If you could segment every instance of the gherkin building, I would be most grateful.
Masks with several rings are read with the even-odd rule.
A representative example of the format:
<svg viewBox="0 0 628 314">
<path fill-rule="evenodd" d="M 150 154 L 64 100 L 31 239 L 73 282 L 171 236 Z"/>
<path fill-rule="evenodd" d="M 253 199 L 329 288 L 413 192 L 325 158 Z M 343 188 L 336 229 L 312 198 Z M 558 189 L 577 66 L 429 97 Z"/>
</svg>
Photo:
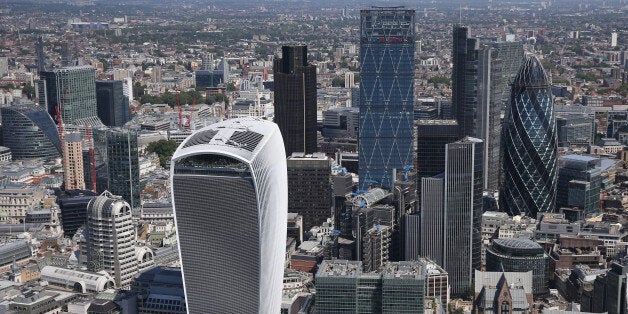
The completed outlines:
<svg viewBox="0 0 628 314">
<path fill-rule="evenodd" d="M 504 160 L 504 182 L 500 200 L 502 210 L 508 212 L 512 215 L 525 215 L 536 218 L 538 212 L 552 212 L 555 208 L 557 181 L 557 134 L 549 79 L 540 62 L 535 56 L 528 56 L 519 71 L 512 85 L 511 99 L 503 134 Z"/>
</svg>

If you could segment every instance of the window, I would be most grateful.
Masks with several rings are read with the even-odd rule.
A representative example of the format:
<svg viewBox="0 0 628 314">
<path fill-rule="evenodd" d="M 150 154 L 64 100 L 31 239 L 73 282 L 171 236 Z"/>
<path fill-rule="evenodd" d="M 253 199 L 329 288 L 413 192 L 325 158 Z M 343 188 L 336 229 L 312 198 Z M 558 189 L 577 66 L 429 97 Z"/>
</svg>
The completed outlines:
<svg viewBox="0 0 628 314">
<path fill-rule="evenodd" d="M 508 302 L 507 301 L 503 301 L 501 304 L 501 313 L 504 314 L 509 314 L 510 312 L 510 307 Z"/>
</svg>

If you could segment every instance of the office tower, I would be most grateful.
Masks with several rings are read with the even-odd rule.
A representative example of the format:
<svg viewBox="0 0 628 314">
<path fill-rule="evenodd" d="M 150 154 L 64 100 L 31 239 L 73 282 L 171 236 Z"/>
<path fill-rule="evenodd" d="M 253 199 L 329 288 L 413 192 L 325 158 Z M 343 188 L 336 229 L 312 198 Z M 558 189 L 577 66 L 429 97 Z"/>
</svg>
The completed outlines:
<svg viewBox="0 0 628 314">
<path fill-rule="evenodd" d="M 162 81 L 162 68 L 159 66 L 154 66 L 152 69 L 152 81 L 155 83 L 161 83 Z"/>
<path fill-rule="evenodd" d="M 129 106 L 128 99 L 124 94 L 124 82 L 120 80 L 118 81 L 96 81 L 97 107 L 98 116 L 105 125 L 114 127 L 117 126 L 122 126 L 131 119 L 131 115 Z"/>
<path fill-rule="evenodd" d="M 392 228 L 389 226 L 376 224 L 369 228 L 363 238 L 363 253 L 362 259 L 364 272 L 378 271 L 389 259 L 390 253 L 391 237 Z"/>
<path fill-rule="evenodd" d="M 331 215 L 332 200 L 331 197 L 332 190 L 331 183 L 331 160 L 322 153 L 317 153 L 313 155 L 306 155 L 302 153 L 295 153 L 287 159 L 288 187 L 288 211 L 291 213 L 297 213 L 303 216 L 303 229 L 308 231 L 315 226 L 319 226 L 327 220 Z"/>
<path fill-rule="evenodd" d="M 618 33 L 616 32 L 612 32 L 611 35 L 611 47 L 615 47 L 617 46 L 618 38 Z"/>
<path fill-rule="evenodd" d="M 526 272 L 531 270 L 533 274 L 532 285 L 533 294 L 537 297 L 545 295 L 549 292 L 548 281 L 549 257 L 544 251 L 543 247 L 532 240 L 520 238 L 512 238 L 510 239 L 495 239 L 492 243 L 486 250 L 486 267 L 487 271 L 520 272 Z"/>
<path fill-rule="evenodd" d="M 61 146 L 58 131 L 53 121 L 45 110 L 39 106 L 32 104 L 20 104 L 0 108 L 0 112 L 2 119 L 2 134 L 3 146 L 10 148 L 13 160 L 38 158 L 47 159 L 61 157 Z"/>
<path fill-rule="evenodd" d="M 601 161 L 599 157 L 576 155 L 566 155 L 559 158 L 557 186 L 557 196 L 556 201 L 557 207 L 578 207 L 583 213 L 582 217 L 568 217 L 576 220 L 583 219 L 587 216 L 599 212 L 600 208 L 601 170 Z"/>
<path fill-rule="evenodd" d="M 64 123 L 69 124 L 75 123 L 78 118 L 79 119 L 97 116 L 97 106 L 95 82 L 95 68 L 88 66 L 73 66 L 71 67 L 65 67 L 41 73 L 44 89 L 45 98 L 40 95 L 39 105 L 46 107 L 50 115 L 56 118 L 57 106 Z"/>
<path fill-rule="evenodd" d="M 345 86 L 343 86 L 347 89 L 350 89 L 354 87 L 355 83 L 355 74 L 352 72 L 345 72 Z"/>
<path fill-rule="evenodd" d="M 8 58 L 6 57 L 0 57 L 0 78 L 4 77 L 7 73 L 8 75 Z"/>
<path fill-rule="evenodd" d="M 40 74 L 45 71 L 45 57 L 44 50 L 43 37 L 39 36 L 37 40 L 36 47 L 37 57 L 37 61 L 38 71 Z"/>
<path fill-rule="evenodd" d="M 57 197 L 57 203 L 59 206 L 61 213 L 61 221 L 65 237 L 72 238 L 78 229 L 86 226 L 87 218 L 87 206 L 92 199 L 96 197 L 96 194 L 91 191 L 81 190 L 72 190 L 60 191 Z"/>
<path fill-rule="evenodd" d="M 223 121 L 199 130 L 185 140 L 173 155 L 171 171 L 173 201 L 188 313 L 279 313 L 281 304 L 286 241 L 288 196 L 287 167 L 280 130 L 274 123 L 254 118 L 243 118 Z"/>
<path fill-rule="evenodd" d="M 412 214 L 407 214 L 402 217 L 402 225 L 403 247 L 403 260 L 409 261 L 410 260 L 416 260 L 421 254 L 421 217 L 420 213 L 416 213 Z"/>
<path fill-rule="evenodd" d="M 628 125 L 628 111 L 614 111 L 612 110 L 607 112 L 607 120 L 606 137 L 618 139 L 620 130 L 625 129 Z"/>
<path fill-rule="evenodd" d="M 452 289 L 452 293 L 458 295 L 465 294 L 472 283 L 474 269 L 481 269 L 481 248 L 482 244 L 481 233 L 482 202 L 483 154 L 483 142 L 478 139 L 468 137 L 464 139 L 447 145 L 446 156 L 446 168 L 444 182 L 444 206 L 445 211 L 444 220 L 444 251 L 443 266 L 450 276 Z"/>
<path fill-rule="evenodd" d="M 426 278 L 431 277 L 427 270 L 428 264 L 425 260 L 417 261 L 404 261 L 385 264 L 381 271 L 368 273 L 362 270 L 362 262 L 342 260 L 324 260 L 316 275 L 316 313 L 424 313 L 424 301 L 427 289 Z"/>
<path fill-rule="evenodd" d="M 420 236 L 420 255 L 428 258 L 432 260 L 437 264 L 443 266 L 444 264 L 445 232 L 445 225 L 444 188 L 445 180 L 444 173 L 436 176 L 422 179 L 421 190 L 421 195 L 424 195 L 421 199 Z"/>
<path fill-rule="evenodd" d="M 478 53 L 478 44 L 476 39 L 472 38 L 468 38 L 468 28 L 460 25 L 455 25 L 453 29 L 452 63 L 453 63 L 451 80 L 452 82 L 452 110 L 455 118 L 459 125 L 459 134 L 461 138 L 465 136 L 478 136 L 476 127 L 477 95 Z"/>
<path fill-rule="evenodd" d="M 213 53 L 203 53 L 202 56 L 201 69 L 203 70 L 210 71 L 214 70 L 214 64 L 213 57 Z"/>
<path fill-rule="evenodd" d="M 359 186 L 362 190 L 372 184 L 384 188 L 392 188 L 394 179 L 392 175 L 393 169 L 400 169 L 413 164 L 413 137 L 414 69 L 414 31 L 415 11 L 401 7 L 375 7 L 361 11 L 360 39 L 361 43 L 360 54 L 361 69 L 360 74 L 360 119 L 358 147 L 359 153 Z"/>
<path fill-rule="evenodd" d="M 119 195 L 130 204 L 132 208 L 137 208 L 141 205 L 140 198 L 139 164 L 138 145 L 138 139 L 136 131 L 115 128 L 106 131 L 106 146 L 108 177 L 108 190 L 115 195 Z"/>
<path fill-rule="evenodd" d="M 82 142 L 81 135 L 78 133 L 74 133 L 70 134 L 66 134 L 63 139 L 63 155 L 64 177 L 65 190 L 81 190 L 85 189 L 84 172 L 83 165 Z"/>
<path fill-rule="evenodd" d="M 523 44 L 514 42 L 493 42 L 480 47 L 478 59 L 477 82 L 477 89 L 478 93 L 476 115 L 476 136 L 484 141 L 484 171 L 485 175 L 483 185 L 485 190 L 493 191 L 498 190 L 502 158 L 501 154 L 502 112 L 507 108 L 510 98 L 510 86 L 521 65 L 524 57 Z"/>
<path fill-rule="evenodd" d="M 225 83 L 223 74 L 219 71 L 197 70 L 195 73 L 195 81 L 196 87 L 204 88 L 213 87 L 217 87 L 221 84 Z"/>
<path fill-rule="evenodd" d="M 504 185 L 500 194 L 501 209 L 513 215 L 524 214 L 535 218 L 539 212 L 552 212 L 555 208 L 556 193 L 557 151 L 556 124 L 548 78 L 539 60 L 534 56 L 529 56 L 520 69 L 512 86 L 510 109 L 506 118 L 507 123 L 503 133 L 504 146 Z"/>
<path fill-rule="evenodd" d="M 572 145 L 587 146 L 593 144 L 594 136 L 596 132 L 595 127 L 595 119 L 593 114 L 584 113 L 557 112 L 556 115 L 557 133 L 558 141 L 558 147 L 568 147 Z"/>
<path fill-rule="evenodd" d="M 422 195 L 421 184 L 422 178 L 428 178 L 439 174 L 445 171 L 445 157 L 446 145 L 460 139 L 458 125 L 455 120 L 419 120 L 415 122 L 417 130 L 417 188 L 420 196 Z"/>
<path fill-rule="evenodd" d="M 309 155 L 317 150 L 317 104 L 316 67 L 307 62 L 307 46 L 282 46 L 282 58 L 275 58 L 273 70 L 274 74 L 274 121 L 279 126 L 284 142 L 286 156 L 290 156 L 293 152 L 303 152 Z"/>
<path fill-rule="evenodd" d="M 97 272 L 105 269 L 113 277 L 118 288 L 128 288 L 137 272 L 137 259 L 135 253 L 135 232 L 130 205 L 120 197 L 106 192 L 91 200 L 87 207 L 87 222 L 86 233 L 88 265 L 88 270 Z"/>
</svg>

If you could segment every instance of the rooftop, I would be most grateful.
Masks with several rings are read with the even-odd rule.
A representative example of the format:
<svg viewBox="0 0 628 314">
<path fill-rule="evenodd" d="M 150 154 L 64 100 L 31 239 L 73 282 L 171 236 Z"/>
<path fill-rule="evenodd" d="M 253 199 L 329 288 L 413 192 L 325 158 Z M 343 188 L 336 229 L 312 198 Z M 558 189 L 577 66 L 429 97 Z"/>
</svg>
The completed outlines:
<svg viewBox="0 0 628 314">
<path fill-rule="evenodd" d="M 317 271 L 316 277 L 356 277 L 361 274 L 362 268 L 362 261 L 334 260 L 324 260 L 320 265 L 318 272 Z"/>
</svg>

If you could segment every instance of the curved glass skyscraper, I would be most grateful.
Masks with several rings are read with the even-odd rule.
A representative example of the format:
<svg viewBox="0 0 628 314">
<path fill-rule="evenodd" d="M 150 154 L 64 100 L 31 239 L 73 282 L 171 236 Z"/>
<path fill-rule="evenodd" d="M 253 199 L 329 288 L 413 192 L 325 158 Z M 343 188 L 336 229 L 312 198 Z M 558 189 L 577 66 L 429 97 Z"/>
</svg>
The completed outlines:
<svg viewBox="0 0 628 314">
<path fill-rule="evenodd" d="M 59 135 L 56 126 L 48 113 L 39 106 L 32 104 L 19 104 L 0 108 L 0 113 L 2 117 L 2 133 L 3 145 L 11 149 L 13 159 L 28 159 L 41 158 L 45 159 L 61 157 L 61 147 Z"/>
<path fill-rule="evenodd" d="M 281 133 L 277 125 L 268 121 L 252 118 L 243 118 L 219 122 L 195 132 L 182 143 L 174 154 L 171 162 L 172 193 L 188 313 L 279 313 L 281 307 L 287 223 L 288 194 L 286 157 Z"/>
<path fill-rule="evenodd" d="M 540 212 L 553 212 L 555 208 L 557 181 L 557 135 L 553 104 L 548 78 L 539 60 L 533 56 L 529 56 L 520 69 L 513 83 L 512 87 L 510 108 L 504 131 L 504 185 L 500 198 L 503 210 L 508 212 L 512 215 L 523 214 L 534 217 Z"/>
</svg>

